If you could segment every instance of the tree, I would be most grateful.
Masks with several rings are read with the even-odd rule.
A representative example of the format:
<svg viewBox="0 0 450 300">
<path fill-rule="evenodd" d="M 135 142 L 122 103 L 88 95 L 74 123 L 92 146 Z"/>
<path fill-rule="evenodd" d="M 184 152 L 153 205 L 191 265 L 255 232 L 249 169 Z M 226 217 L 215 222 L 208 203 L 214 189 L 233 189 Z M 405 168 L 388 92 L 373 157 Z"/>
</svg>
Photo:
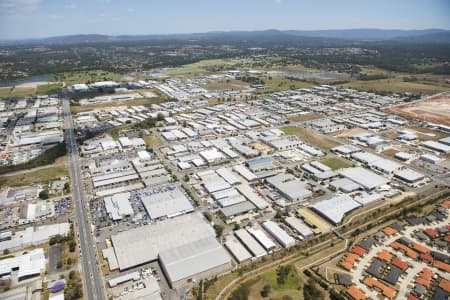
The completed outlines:
<svg viewBox="0 0 450 300">
<path fill-rule="evenodd" d="M 224 226 L 219 224 L 216 224 L 213 226 L 216 232 L 217 237 L 220 237 L 222 235 L 224 228 Z"/>
<path fill-rule="evenodd" d="M 212 221 L 212 217 L 210 213 L 208 212 L 204 212 L 203 214 L 208 221 L 211 222 Z"/>
<path fill-rule="evenodd" d="M 71 240 L 70 240 L 68 244 L 69 246 L 69 250 L 70 252 L 74 252 L 76 247 L 76 243 L 73 239 Z"/>
<path fill-rule="evenodd" d="M 81 298 L 83 294 L 82 290 L 81 279 L 78 272 L 72 270 L 69 274 L 69 278 L 67 282 L 66 288 L 64 290 L 64 298 L 70 300 L 75 300 Z"/>
<path fill-rule="evenodd" d="M 283 215 L 282 211 L 279 209 L 277 209 L 276 212 L 276 214 L 274 218 L 280 220 L 278 219 L 282 219 Z"/>
<path fill-rule="evenodd" d="M 68 193 L 69 191 L 70 193 L 70 183 L 68 182 L 67 181 L 64 185 L 63 190 L 64 188 L 64 191 Z"/>
<path fill-rule="evenodd" d="M 48 190 L 41 190 L 43 191 L 39 192 L 39 198 L 45 200 L 49 198 L 49 194 Z"/>
<path fill-rule="evenodd" d="M 316 280 L 311 277 L 310 277 L 304 287 L 303 291 L 304 299 L 307 300 L 319 300 L 324 298 L 324 294 L 323 293 L 320 289 L 318 285 Z"/>
<path fill-rule="evenodd" d="M 157 119 L 155 120 L 159 121 L 163 121 L 164 119 L 164 115 L 162 113 L 158 113 L 157 115 Z"/>
<path fill-rule="evenodd" d="M 190 178 L 189 178 L 188 174 L 185 174 L 184 176 L 184 180 L 185 182 L 189 182 Z"/>
<path fill-rule="evenodd" d="M 263 298 L 268 297 L 269 293 L 270 295 L 271 290 L 271 286 L 269 284 L 265 284 L 267 285 L 264 285 L 260 293 Z"/>
<path fill-rule="evenodd" d="M 4 255 L 8 255 L 10 252 L 10 250 L 8 249 L 4 249 L 3 254 Z"/>
</svg>

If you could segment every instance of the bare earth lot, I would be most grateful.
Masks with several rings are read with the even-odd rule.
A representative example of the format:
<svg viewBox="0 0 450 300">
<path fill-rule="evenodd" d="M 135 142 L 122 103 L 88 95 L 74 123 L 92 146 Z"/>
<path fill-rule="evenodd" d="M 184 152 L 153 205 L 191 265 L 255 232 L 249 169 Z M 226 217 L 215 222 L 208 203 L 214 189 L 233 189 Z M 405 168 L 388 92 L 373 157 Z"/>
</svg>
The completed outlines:
<svg viewBox="0 0 450 300">
<path fill-rule="evenodd" d="M 426 121 L 439 123 L 443 124 L 450 125 L 450 96 L 448 93 L 445 95 L 434 96 L 423 101 L 417 102 L 412 104 L 408 104 L 392 107 L 388 109 L 388 111 L 402 116 L 421 120 Z"/>
</svg>

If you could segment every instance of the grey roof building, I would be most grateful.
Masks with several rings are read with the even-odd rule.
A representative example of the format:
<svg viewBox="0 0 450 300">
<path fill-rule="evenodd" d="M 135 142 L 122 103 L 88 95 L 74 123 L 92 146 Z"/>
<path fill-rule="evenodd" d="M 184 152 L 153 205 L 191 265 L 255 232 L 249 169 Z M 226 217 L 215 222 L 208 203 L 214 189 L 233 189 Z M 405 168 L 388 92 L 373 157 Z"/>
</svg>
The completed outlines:
<svg viewBox="0 0 450 300">
<path fill-rule="evenodd" d="M 195 241 L 159 252 L 159 258 L 161 266 L 165 273 L 172 288 L 179 289 L 189 284 L 198 280 L 211 277 L 218 274 L 231 270 L 231 260 L 227 253 L 214 237 L 208 237 L 203 239 L 199 239 Z"/>
<path fill-rule="evenodd" d="M 178 185 L 169 185 L 157 186 L 140 192 L 140 197 L 145 208 L 151 219 L 157 219 L 163 217 L 171 217 L 185 213 L 192 212 L 194 209 L 187 195 L 181 189 Z"/>
<path fill-rule="evenodd" d="M 307 185 L 294 176 L 290 174 L 279 174 L 272 177 L 267 178 L 265 181 L 279 193 L 288 200 L 293 201 L 301 200 L 312 196 L 312 192 L 307 189 Z"/>
<path fill-rule="evenodd" d="M 362 167 L 354 167 L 350 168 L 347 168 L 341 171 L 340 175 L 351 180 L 364 187 L 365 189 L 370 190 L 374 189 L 382 185 L 389 183 L 389 179 L 388 179 Z"/>
</svg>

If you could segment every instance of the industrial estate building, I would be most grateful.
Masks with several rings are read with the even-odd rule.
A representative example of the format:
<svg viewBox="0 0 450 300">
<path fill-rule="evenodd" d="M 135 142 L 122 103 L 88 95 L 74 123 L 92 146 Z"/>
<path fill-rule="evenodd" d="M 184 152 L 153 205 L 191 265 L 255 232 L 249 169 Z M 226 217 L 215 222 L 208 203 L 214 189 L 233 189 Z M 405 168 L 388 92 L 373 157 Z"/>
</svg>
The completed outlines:
<svg viewBox="0 0 450 300">
<path fill-rule="evenodd" d="M 154 224 L 135 228 L 112 236 L 112 241 L 115 256 L 108 259 L 116 259 L 119 270 L 126 270 L 159 259 L 164 269 L 172 287 L 177 288 L 196 280 L 216 275 L 231 269 L 231 258 L 215 238 L 215 233 L 211 226 L 207 224 L 203 217 L 197 213 L 192 213 L 180 216 L 176 218 L 164 220 Z"/>
</svg>

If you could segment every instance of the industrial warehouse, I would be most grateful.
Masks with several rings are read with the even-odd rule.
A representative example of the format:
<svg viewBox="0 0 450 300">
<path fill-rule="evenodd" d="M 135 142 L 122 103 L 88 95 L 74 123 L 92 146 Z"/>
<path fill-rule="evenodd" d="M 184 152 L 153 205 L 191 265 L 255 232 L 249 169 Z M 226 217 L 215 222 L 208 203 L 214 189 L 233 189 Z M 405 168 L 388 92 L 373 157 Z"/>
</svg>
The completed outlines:
<svg viewBox="0 0 450 300">
<path fill-rule="evenodd" d="M 195 280 L 206 278 L 231 270 L 231 258 L 215 238 L 215 232 L 199 213 L 190 213 L 150 225 L 140 227 L 111 236 L 115 257 L 108 256 L 108 260 L 117 260 L 109 262 L 110 266 L 117 264 L 122 271 L 154 261 L 158 259 L 162 266 L 173 288 L 178 288 L 186 285 Z"/>
</svg>

